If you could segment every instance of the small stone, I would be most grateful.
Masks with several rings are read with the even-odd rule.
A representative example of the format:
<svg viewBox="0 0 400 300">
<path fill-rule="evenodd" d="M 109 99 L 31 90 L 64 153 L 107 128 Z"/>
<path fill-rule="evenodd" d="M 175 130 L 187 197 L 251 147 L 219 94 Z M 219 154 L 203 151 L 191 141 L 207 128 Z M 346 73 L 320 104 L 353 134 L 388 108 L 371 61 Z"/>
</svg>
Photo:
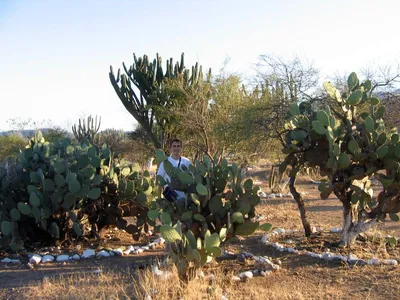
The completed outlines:
<svg viewBox="0 0 400 300">
<path fill-rule="evenodd" d="M 101 250 L 101 251 L 97 253 L 97 257 L 101 258 L 105 258 L 110 257 L 110 253 L 109 252 L 105 250 Z"/>
<path fill-rule="evenodd" d="M 271 275 L 272 273 L 272 271 L 262 271 L 260 272 L 261 276 L 265 277 Z"/>
<path fill-rule="evenodd" d="M 80 260 L 81 257 L 77 254 L 75 254 L 71 256 L 68 258 L 71 260 Z"/>
<path fill-rule="evenodd" d="M 381 263 L 381 261 L 377 258 L 373 258 L 367 261 L 368 265 L 380 265 Z"/>
<path fill-rule="evenodd" d="M 291 247 L 287 247 L 289 248 L 286 248 L 286 251 L 290 253 L 296 253 L 297 251 L 297 250 Z"/>
<path fill-rule="evenodd" d="M 113 253 L 118 256 L 122 256 L 123 254 L 123 253 L 122 249 L 118 249 L 120 248 L 112 250 Z"/>
<path fill-rule="evenodd" d="M 398 264 L 397 260 L 393 259 L 384 259 L 383 261 L 382 259 L 382 264 L 387 265 L 392 265 L 397 266 Z"/>
<path fill-rule="evenodd" d="M 244 279 L 248 279 L 253 278 L 253 273 L 250 271 L 245 271 L 247 272 L 243 272 L 238 275 L 240 277 L 238 278 Z"/>
<path fill-rule="evenodd" d="M 140 248 L 136 250 L 135 251 L 135 252 L 140 253 L 141 253 L 145 250 L 141 248 Z"/>
<path fill-rule="evenodd" d="M 332 261 L 333 259 L 333 254 L 329 252 L 324 252 L 322 255 L 322 259 L 326 260 L 327 261 Z"/>
<path fill-rule="evenodd" d="M 282 265 L 282 263 L 280 259 L 277 259 L 276 262 L 277 265 Z"/>
<path fill-rule="evenodd" d="M 149 250 L 150 248 L 148 246 L 144 246 L 140 248 L 143 249 L 145 251 Z"/>
<path fill-rule="evenodd" d="M 228 300 L 228 298 L 224 295 L 222 295 L 221 298 L 221 300 Z"/>
<path fill-rule="evenodd" d="M 277 193 L 276 196 L 276 197 L 281 198 L 282 198 L 282 194 L 281 193 Z"/>
<path fill-rule="evenodd" d="M 342 228 L 332 228 L 331 227 L 330 232 L 335 233 L 340 233 L 342 230 Z"/>
<path fill-rule="evenodd" d="M 95 251 L 92 249 L 86 249 L 81 256 L 82 259 L 85 259 L 93 257 L 96 255 Z"/>
<path fill-rule="evenodd" d="M 356 260 L 359 258 L 357 256 L 352 253 L 349 253 L 348 256 L 348 260 Z"/>
<path fill-rule="evenodd" d="M 112 250 L 107 252 L 109 253 L 111 257 L 115 256 L 115 254 Z"/>
<path fill-rule="evenodd" d="M 233 281 L 239 281 L 242 279 L 240 277 L 236 276 L 232 276 L 231 279 Z"/>
<path fill-rule="evenodd" d="M 272 199 L 276 198 L 276 195 L 272 193 L 273 194 L 269 194 L 267 197 Z"/>
<path fill-rule="evenodd" d="M 158 238 L 155 240 L 154 241 L 155 244 L 160 244 L 161 245 L 165 243 L 165 240 L 161 237 L 159 238 Z"/>
<path fill-rule="evenodd" d="M 39 255 L 35 254 L 29 259 L 29 263 L 34 264 L 38 264 L 42 261 L 42 257 Z"/>
<path fill-rule="evenodd" d="M 259 198 L 260 197 L 264 197 L 263 198 L 267 197 L 267 194 L 264 192 L 262 191 L 258 193 Z"/>
<path fill-rule="evenodd" d="M 1 262 L 6 263 L 10 263 L 11 261 L 11 259 L 9 258 L 3 258 L 5 259 L 1 260 Z"/>
<path fill-rule="evenodd" d="M 54 256 L 50 255 L 45 255 L 44 257 L 43 255 L 42 262 L 43 263 L 45 263 L 54 261 Z"/>
<path fill-rule="evenodd" d="M 264 234 L 261 239 L 261 243 L 263 244 L 267 244 L 269 240 L 268 237 L 268 235 L 266 234 Z"/>
<path fill-rule="evenodd" d="M 281 228 L 278 228 L 274 230 L 279 234 L 282 234 L 286 232 L 285 229 Z"/>
<path fill-rule="evenodd" d="M 311 257 L 315 258 L 322 259 L 322 255 L 317 253 L 313 253 L 312 252 Z"/>
<path fill-rule="evenodd" d="M 56 259 L 57 262 L 65 262 L 69 260 L 69 255 L 65 255 L 66 254 L 62 255 L 58 255 Z"/>
<path fill-rule="evenodd" d="M 21 261 L 18 259 L 11 259 L 10 263 L 15 264 L 21 264 Z"/>
</svg>

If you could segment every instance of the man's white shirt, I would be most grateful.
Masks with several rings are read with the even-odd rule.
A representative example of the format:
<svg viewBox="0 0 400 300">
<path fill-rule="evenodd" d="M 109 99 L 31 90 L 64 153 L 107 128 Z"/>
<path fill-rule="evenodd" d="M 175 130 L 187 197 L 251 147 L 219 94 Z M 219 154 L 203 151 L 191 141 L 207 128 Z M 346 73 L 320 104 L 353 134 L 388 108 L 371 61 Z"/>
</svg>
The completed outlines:
<svg viewBox="0 0 400 300">
<path fill-rule="evenodd" d="M 178 167 L 179 164 L 180 169 L 184 164 L 184 166 L 189 167 L 191 164 L 190 160 L 188 158 L 181 156 L 180 159 L 175 159 L 170 156 L 169 155 L 168 160 L 172 165 L 174 167 Z M 159 167 L 157 174 L 158 175 L 162 176 L 164 179 L 166 181 L 170 183 L 171 182 L 171 178 L 170 177 L 166 172 L 164 167 L 164 163 L 162 162 Z M 181 191 L 176 191 L 176 192 L 178 195 L 178 199 L 181 198 L 185 198 L 185 193 Z M 179 163 L 180 160 L 180 165 Z"/>
</svg>

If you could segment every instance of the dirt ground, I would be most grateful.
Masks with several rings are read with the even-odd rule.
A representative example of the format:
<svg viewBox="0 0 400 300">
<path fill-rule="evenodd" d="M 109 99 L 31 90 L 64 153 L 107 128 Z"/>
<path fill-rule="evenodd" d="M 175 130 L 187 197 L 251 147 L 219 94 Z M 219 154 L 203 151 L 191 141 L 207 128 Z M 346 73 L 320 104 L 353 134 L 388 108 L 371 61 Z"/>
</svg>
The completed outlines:
<svg viewBox="0 0 400 300">
<path fill-rule="evenodd" d="M 342 262 L 327 262 L 302 255 L 280 252 L 271 247 L 260 243 L 262 232 L 257 232 L 254 236 L 235 240 L 226 245 L 225 249 L 238 253 L 245 251 L 258 255 L 267 255 L 282 262 L 281 270 L 268 277 L 254 277 L 251 284 L 241 282 L 223 285 L 225 296 L 229 299 L 400 299 L 400 267 L 388 266 L 352 266 Z M 333 252 L 345 254 L 352 252 L 360 258 L 368 259 L 374 257 L 400 259 L 400 246 L 387 246 L 380 236 L 391 235 L 400 237 L 400 224 L 389 220 L 383 223 L 373 232 L 377 238 L 373 241 L 359 239 L 351 250 L 341 249 L 334 246 L 340 237 L 340 233 L 327 233 L 331 227 L 342 227 L 342 213 L 340 203 L 335 197 L 324 200 L 319 199 L 317 185 L 310 183 L 311 178 L 303 177 L 297 183 L 298 190 L 302 192 L 311 226 L 323 229 L 324 233 L 315 235 L 312 239 L 306 239 L 301 233 L 302 226 L 296 202 L 289 198 L 264 199 L 256 212 L 266 218 L 262 222 L 269 222 L 275 227 L 282 227 L 286 229 L 298 229 L 298 233 L 280 236 L 275 239 L 283 244 L 320 253 L 328 250 Z M 143 268 L 164 254 L 162 249 L 155 249 L 136 255 L 98 259 L 91 259 L 75 262 L 42 264 L 33 268 L 27 266 L 27 259 L 20 265 L 0 264 L 0 296 L 4 299 L 25 299 L 24 292 L 28 286 L 40 286 L 45 278 L 84 272 L 97 272 L 101 270 L 123 271 L 129 269 Z M 216 266 L 205 268 L 205 273 L 218 273 L 227 276 L 251 269 L 251 264 L 234 261 L 222 261 Z M 269 164 L 265 162 L 253 167 L 248 173 L 262 190 L 268 193 L 268 176 Z M 97 245 L 97 249 L 140 244 L 145 245 L 146 241 L 135 243 L 124 233 L 112 231 L 109 236 L 115 241 Z M 205 296 L 198 299 L 212 299 Z M 153 299 L 164 299 L 162 296 Z M 91 299 L 80 297 L 75 299 Z"/>
</svg>

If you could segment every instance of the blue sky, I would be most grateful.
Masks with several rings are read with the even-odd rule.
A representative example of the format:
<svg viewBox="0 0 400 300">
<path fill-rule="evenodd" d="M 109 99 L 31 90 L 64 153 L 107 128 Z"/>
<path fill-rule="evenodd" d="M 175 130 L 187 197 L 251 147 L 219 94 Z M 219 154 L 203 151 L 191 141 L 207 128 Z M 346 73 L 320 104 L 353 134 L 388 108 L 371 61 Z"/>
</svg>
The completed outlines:
<svg viewBox="0 0 400 300">
<path fill-rule="evenodd" d="M 120 1 L 59 0 L 45 1 L 38 0 L 16 1 L 0 0 L 0 131 L 11 129 L 6 121 L 12 118 L 40 120 L 51 120 L 53 124 L 68 127 L 82 117 L 89 114 L 102 116 L 102 128 L 132 129 L 135 123 L 116 95 L 109 81 L 108 74 L 110 64 L 116 69 L 122 66 L 122 61 L 130 65 L 132 61 L 132 53 L 139 55 L 148 54 L 152 59 L 158 51 L 165 61 L 169 56 L 179 60 L 181 52 L 185 53 L 187 67 L 197 61 L 205 67 L 218 71 L 226 57 L 230 57 L 229 71 L 251 76 L 253 66 L 259 54 L 273 54 L 285 57 L 296 55 L 313 62 L 321 71 L 323 77 L 337 73 L 344 74 L 372 64 L 386 64 L 400 59 L 397 17 L 400 9 L 400 1 L 356 1 L 323 1 L 282 1 L 263 0 L 198 1 L 140 0 Z"/>
</svg>

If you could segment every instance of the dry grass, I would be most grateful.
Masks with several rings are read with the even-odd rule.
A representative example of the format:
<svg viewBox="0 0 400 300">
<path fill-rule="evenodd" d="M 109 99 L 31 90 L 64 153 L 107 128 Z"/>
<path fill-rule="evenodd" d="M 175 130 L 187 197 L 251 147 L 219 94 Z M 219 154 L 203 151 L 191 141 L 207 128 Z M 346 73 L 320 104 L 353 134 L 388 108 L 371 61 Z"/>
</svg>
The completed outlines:
<svg viewBox="0 0 400 300">
<path fill-rule="evenodd" d="M 153 299 L 188 299 L 192 300 L 203 299 L 221 299 L 223 295 L 229 299 L 342 299 L 343 291 L 338 290 L 327 282 L 310 285 L 306 278 L 297 276 L 288 281 L 284 273 L 266 277 L 257 277 L 247 282 L 236 282 L 230 281 L 230 275 L 223 275 L 216 269 L 213 273 L 217 272 L 213 281 L 203 278 L 195 279 L 186 284 L 182 283 L 179 279 L 176 271 L 172 270 L 170 277 L 164 280 L 156 277 L 150 270 L 135 272 L 124 271 L 116 272 L 84 273 L 45 279 L 42 283 L 36 286 L 23 288 L 14 299 L 69 299 L 73 300 L 94 299 L 151 299 L 145 296 L 149 296 Z"/>
</svg>

